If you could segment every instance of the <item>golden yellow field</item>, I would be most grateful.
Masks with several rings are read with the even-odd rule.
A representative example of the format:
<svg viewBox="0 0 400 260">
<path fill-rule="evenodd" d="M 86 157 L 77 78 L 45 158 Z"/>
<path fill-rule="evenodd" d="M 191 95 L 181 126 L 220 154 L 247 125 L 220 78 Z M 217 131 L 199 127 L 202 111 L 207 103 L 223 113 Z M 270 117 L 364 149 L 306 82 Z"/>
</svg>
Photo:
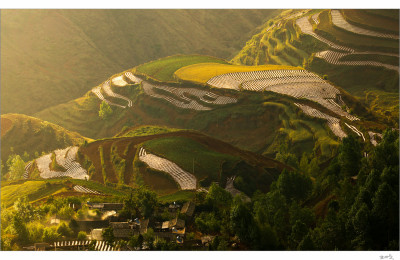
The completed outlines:
<svg viewBox="0 0 400 260">
<path fill-rule="evenodd" d="M 204 84 L 213 77 L 223 74 L 237 72 L 259 71 L 270 70 L 283 70 L 281 69 L 291 70 L 289 69 L 295 70 L 302 69 L 301 67 L 297 67 L 281 65 L 269 65 L 251 66 L 237 65 L 233 65 L 214 63 L 200 63 L 196 64 L 187 66 L 181 68 L 174 73 L 176 77 L 182 80 L 191 82 Z"/>
</svg>

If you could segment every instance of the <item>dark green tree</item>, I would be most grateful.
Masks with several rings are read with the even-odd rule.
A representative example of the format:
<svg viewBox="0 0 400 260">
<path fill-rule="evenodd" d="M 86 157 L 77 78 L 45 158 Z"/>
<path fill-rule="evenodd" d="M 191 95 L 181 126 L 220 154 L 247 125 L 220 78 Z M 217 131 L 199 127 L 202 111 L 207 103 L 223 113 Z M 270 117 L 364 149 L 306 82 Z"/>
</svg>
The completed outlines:
<svg viewBox="0 0 400 260">
<path fill-rule="evenodd" d="M 103 100 L 100 106 L 99 113 L 99 117 L 103 119 L 104 120 L 108 120 L 111 116 L 113 112 L 113 111 L 109 104 Z"/>
</svg>

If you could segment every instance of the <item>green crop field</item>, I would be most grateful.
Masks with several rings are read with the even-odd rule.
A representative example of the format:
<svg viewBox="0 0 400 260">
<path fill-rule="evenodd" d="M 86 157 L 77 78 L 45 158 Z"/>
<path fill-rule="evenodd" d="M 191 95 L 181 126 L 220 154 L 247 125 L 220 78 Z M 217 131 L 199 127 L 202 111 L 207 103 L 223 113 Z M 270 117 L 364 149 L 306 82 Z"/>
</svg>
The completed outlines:
<svg viewBox="0 0 400 260">
<path fill-rule="evenodd" d="M 192 173 L 200 180 L 212 174 L 218 174 L 221 170 L 221 166 L 223 162 L 231 162 L 238 161 L 239 158 L 225 154 L 222 154 L 211 150 L 205 146 L 191 139 L 183 137 L 169 137 L 167 138 L 160 138 L 145 142 L 143 146 L 148 152 L 165 158 L 175 163 L 181 167 L 186 171 Z"/>
<path fill-rule="evenodd" d="M 155 126 L 141 125 L 143 126 L 139 126 L 132 129 L 129 128 L 125 130 L 122 130 L 121 133 L 117 134 L 116 137 L 128 137 L 143 136 L 159 134 L 173 132 L 180 131 L 183 129 L 169 128 L 170 127 Z"/>
<path fill-rule="evenodd" d="M 164 58 L 154 61 L 140 65 L 134 69 L 135 73 L 145 75 L 150 78 L 158 81 L 167 82 L 175 82 L 174 73 L 179 69 L 186 66 L 199 63 L 205 63 L 209 62 L 212 63 L 216 63 L 227 64 L 226 60 L 215 58 L 215 57 L 195 55 L 177 55 Z"/>
</svg>

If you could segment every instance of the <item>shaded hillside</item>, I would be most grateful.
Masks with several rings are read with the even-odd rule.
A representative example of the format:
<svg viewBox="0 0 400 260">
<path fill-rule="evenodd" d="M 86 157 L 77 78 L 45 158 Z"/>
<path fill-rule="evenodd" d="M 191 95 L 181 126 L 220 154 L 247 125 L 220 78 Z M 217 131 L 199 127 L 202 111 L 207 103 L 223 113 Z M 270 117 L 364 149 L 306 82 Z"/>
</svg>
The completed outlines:
<svg viewBox="0 0 400 260">
<path fill-rule="evenodd" d="M 103 78 L 139 64 L 165 56 L 180 53 L 197 53 L 217 56 L 223 58 L 228 58 L 239 50 L 253 30 L 277 11 L 271 10 L 2 10 L 1 19 L 1 83 L 2 87 L 1 106 L 3 113 L 13 112 L 31 114 L 43 109 L 81 96 L 93 86 L 101 82 Z"/>
<path fill-rule="evenodd" d="M 85 139 L 90 140 L 75 132 L 69 131 L 57 125 L 32 117 L 20 114 L 6 114 L 1 116 L 1 159 L 3 162 L 7 161 L 9 155 L 15 153 L 22 156 L 26 151 L 29 155 L 29 159 L 35 158 L 35 152 L 39 155 L 43 152 L 48 152 L 53 150 L 83 143 Z"/>
<path fill-rule="evenodd" d="M 279 162 L 257 154 L 239 149 L 229 144 L 197 132 L 189 131 L 179 131 L 146 136 L 126 137 L 99 140 L 80 147 L 79 162 L 88 169 L 91 180 L 103 183 L 109 182 L 130 185 L 134 186 L 144 184 L 164 194 L 174 192 L 180 189 L 168 173 L 160 170 L 151 169 L 141 161 L 140 149 L 144 148 L 147 152 L 166 159 L 176 164 L 184 170 L 194 175 L 197 180 L 197 187 L 208 187 L 213 180 L 219 182 L 225 187 L 226 178 L 236 174 L 248 180 L 248 185 L 253 185 L 259 189 L 266 191 L 271 183 L 284 168 L 291 169 Z"/>
</svg>

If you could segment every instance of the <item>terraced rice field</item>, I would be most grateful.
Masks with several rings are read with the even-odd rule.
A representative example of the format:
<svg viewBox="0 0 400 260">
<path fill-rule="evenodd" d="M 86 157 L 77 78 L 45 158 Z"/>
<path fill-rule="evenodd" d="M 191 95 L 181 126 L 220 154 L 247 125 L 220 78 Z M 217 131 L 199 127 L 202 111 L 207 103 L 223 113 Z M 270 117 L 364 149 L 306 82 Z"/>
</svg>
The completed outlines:
<svg viewBox="0 0 400 260">
<path fill-rule="evenodd" d="M 370 139 L 370 141 L 372 145 L 377 146 L 377 143 L 378 145 L 376 138 L 375 140 L 375 136 L 377 136 L 381 138 L 383 137 L 383 135 L 378 133 L 375 133 L 371 131 L 368 132 Z"/>
<path fill-rule="evenodd" d="M 377 32 L 358 27 L 347 22 L 339 10 L 331 10 L 331 16 L 333 25 L 350 32 L 363 35 L 393 39 L 399 39 L 399 35 L 383 33 Z"/>
<path fill-rule="evenodd" d="M 120 108 L 124 108 L 126 107 L 112 102 L 104 98 L 104 97 L 101 92 L 102 87 L 101 86 L 97 86 L 99 87 L 96 87 L 91 90 L 100 100 L 104 101 L 108 104 L 113 106 L 122 107 Z"/>
<path fill-rule="evenodd" d="M 238 102 L 236 98 L 221 96 L 211 92 L 203 90 L 192 88 L 178 88 L 162 85 L 157 85 L 144 81 L 143 80 L 142 85 L 145 94 L 155 98 L 163 99 L 180 108 L 189 109 L 200 111 L 212 110 L 214 108 L 201 104 L 189 96 L 194 96 L 200 99 L 202 102 L 215 105 L 224 105 Z M 169 92 L 172 96 L 160 94 L 154 90 L 158 90 Z M 170 97 L 174 96 L 178 98 Z"/>
<path fill-rule="evenodd" d="M 256 91 L 269 91 L 290 96 L 297 98 L 304 98 L 318 103 L 339 115 L 347 118 L 352 121 L 358 120 L 358 118 L 349 114 L 340 107 L 335 101 L 340 95 L 340 91 L 316 75 L 305 70 L 269 70 L 263 71 L 240 72 L 223 74 L 212 78 L 207 82 L 209 85 L 220 88 L 224 88 L 238 90 L 241 88 L 245 90 Z"/>
<path fill-rule="evenodd" d="M 345 123 L 348 128 L 350 129 L 359 136 L 362 137 L 362 138 L 365 143 L 365 138 L 362 132 L 361 132 L 355 127 L 346 123 Z"/>
<path fill-rule="evenodd" d="M 138 77 L 134 76 L 132 72 L 127 72 L 124 74 L 127 79 L 134 84 L 140 84 L 142 81 L 143 80 Z"/>
<path fill-rule="evenodd" d="M 29 177 L 29 170 L 32 164 L 32 162 L 28 162 L 28 165 L 27 163 L 24 169 L 25 171 L 23 177 L 24 179 L 28 179 Z"/>
<path fill-rule="evenodd" d="M 54 178 L 66 177 L 70 177 L 74 179 L 89 179 L 87 172 L 76 160 L 77 151 L 80 147 L 74 146 L 61 150 L 56 150 L 54 151 L 56 155 L 56 160 L 58 164 L 66 169 L 65 172 L 54 171 L 50 170 L 50 165 L 52 161 L 51 158 L 52 153 L 43 156 L 37 159 L 36 160 L 37 167 L 40 173 L 40 177 L 45 179 Z"/>
<path fill-rule="evenodd" d="M 111 80 L 111 83 L 115 86 L 120 87 L 124 87 L 128 85 L 128 84 L 125 80 L 123 75 L 115 77 Z"/>
<path fill-rule="evenodd" d="M 319 17 L 320 13 L 317 13 L 311 16 L 311 17 L 313 21 L 316 25 L 318 25 L 320 21 L 319 22 Z"/>
<path fill-rule="evenodd" d="M 303 10 L 292 14 L 284 18 L 287 20 L 291 19 L 296 18 L 305 14 L 309 12 L 312 9 L 306 9 L 308 10 Z"/>
<path fill-rule="evenodd" d="M 321 112 L 318 110 L 308 106 L 297 103 L 293 103 L 302 110 L 305 114 L 310 116 L 313 117 L 325 119 L 327 120 L 328 127 L 332 130 L 333 133 L 341 139 L 345 137 L 347 137 L 347 135 L 342 129 L 340 126 L 340 120 L 337 118 L 333 117 Z"/>
<path fill-rule="evenodd" d="M 346 56 L 350 54 L 355 55 L 366 55 L 364 54 L 373 55 L 382 55 L 398 57 L 400 56 L 398 54 L 377 52 L 371 52 L 367 51 L 363 52 L 357 52 L 352 48 L 346 46 L 342 46 L 334 43 L 330 41 L 315 33 L 311 24 L 308 16 L 306 16 L 296 20 L 296 24 L 304 34 L 307 34 L 312 36 L 318 40 L 328 45 L 331 48 L 339 51 L 328 50 L 316 53 L 316 57 L 323 59 L 327 62 L 331 64 L 337 65 L 360 66 L 373 66 L 384 67 L 391 70 L 399 71 L 399 67 L 397 66 L 386 64 L 380 62 L 372 61 L 340 61 L 341 58 Z M 318 19 L 319 13 L 310 17 L 315 21 Z M 337 12 L 332 11 L 337 17 Z M 334 21 L 338 22 L 337 19 Z"/>
<path fill-rule="evenodd" d="M 133 104 L 131 100 L 128 98 L 124 96 L 118 94 L 112 91 L 110 83 L 110 81 L 106 81 L 102 86 L 102 88 L 108 96 L 116 98 L 122 99 L 128 102 L 128 107 L 132 107 Z"/>
<path fill-rule="evenodd" d="M 196 177 L 192 174 L 183 170 L 179 166 L 174 163 L 170 161 L 152 154 L 147 153 L 143 147 L 139 151 L 139 159 L 147 164 L 150 168 L 167 173 L 178 183 L 182 190 L 192 190 L 196 189 L 197 183 Z"/>
<path fill-rule="evenodd" d="M 95 194 L 99 195 L 102 194 L 102 193 L 89 189 L 80 185 L 75 185 L 73 188 L 74 190 L 78 192 L 91 194 Z"/>
</svg>

